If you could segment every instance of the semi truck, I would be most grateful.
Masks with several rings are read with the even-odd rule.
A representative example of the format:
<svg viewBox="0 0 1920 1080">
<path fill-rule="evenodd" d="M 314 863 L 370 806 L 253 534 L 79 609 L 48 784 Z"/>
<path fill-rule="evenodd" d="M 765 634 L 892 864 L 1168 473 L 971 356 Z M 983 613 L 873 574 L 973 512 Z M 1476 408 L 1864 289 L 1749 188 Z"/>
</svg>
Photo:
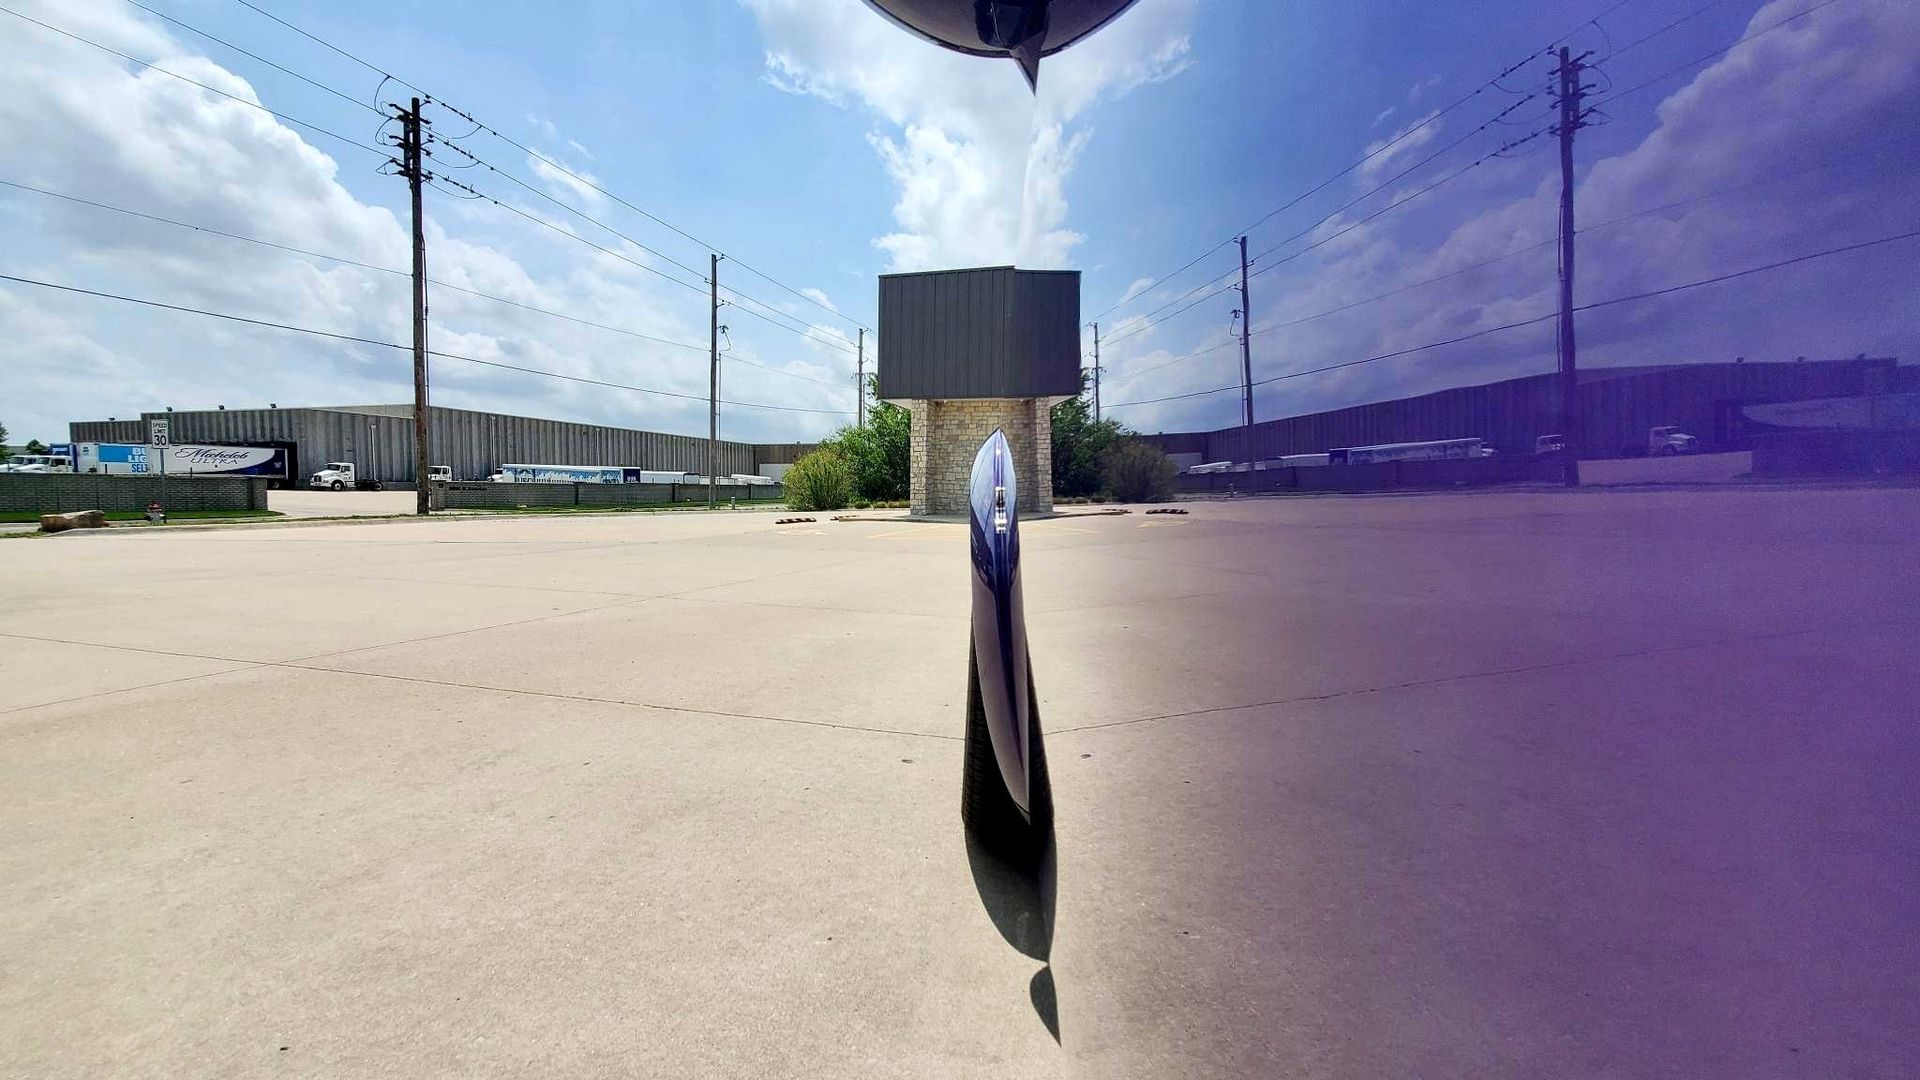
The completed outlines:
<svg viewBox="0 0 1920 1080">
<path fill-rule="evenodd" d="M 308 487 L 315 489 L 327 489 L 338 491 L 349 489 L 379 491 L 384 487 L 378 479 L 359 476 L 353 462 L 328 462 L 322 469 L 310 475 Z"/>
<path fill-rule="evenodd" d="M 74 472 L 116 475 L 158 475 L 163 472 L 168 476 L 240 475 L 269 477 L 270 486 L 283 486 L 288 480 L 289 454 L 285 448 L 202 444 L 178 444 L 162 448 L 144 445 L 82 442 L 73 444 L 57 444 L 51 448 L 56 454 L 64 453 L 71 459 Z"/>
</svg>

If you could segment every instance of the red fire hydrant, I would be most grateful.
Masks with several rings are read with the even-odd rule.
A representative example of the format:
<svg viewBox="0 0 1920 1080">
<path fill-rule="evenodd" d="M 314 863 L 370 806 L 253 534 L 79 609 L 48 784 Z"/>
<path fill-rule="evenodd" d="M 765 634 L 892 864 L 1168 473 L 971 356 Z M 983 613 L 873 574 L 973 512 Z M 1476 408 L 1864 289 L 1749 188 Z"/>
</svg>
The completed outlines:
<svg viewBox="0 0 1920 1080">
<path fill-rule="evenodd" d="M 146 508 L 146 516 L 148 521 L 154 523 L 164 523 L 166 519 L 164 509 L 158 501 L 149 504 Z"/>
</svg>

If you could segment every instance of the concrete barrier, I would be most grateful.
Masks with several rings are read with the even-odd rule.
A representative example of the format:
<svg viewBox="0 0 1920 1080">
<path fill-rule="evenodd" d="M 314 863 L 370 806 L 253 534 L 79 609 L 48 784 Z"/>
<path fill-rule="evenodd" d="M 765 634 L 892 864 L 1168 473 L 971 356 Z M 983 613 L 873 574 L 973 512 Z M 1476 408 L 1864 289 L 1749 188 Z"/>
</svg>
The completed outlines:
<svg viewBox="0 0 1920 1080">
<path fill-rule="evenodd" d="M 1758 436 L 1752 452 L 1752 474 L 1767 477 L 1909 474 L 1920 473 L 1920 431 L 1900 430 L 1835 430 L 1796 432 Z"/>
<path fill-rule="evenodd" d="M 622 484 L 552 483 L 506 484 L 488 482 L 454 482 L 432 484 L 432 506 L 436 509 L 512 509 L 522 507 L 614 507 L 705 503 L 708 489 L 705 484 Z M 784 485 L 721 484 L 717 485 L 718 497 L 723 504 L 730 498 L 740 503 L 777 503 L 784 500 Z"/>
<path fill-rule="evenodd" d="M 159 502 L 170 510 L 267 510 L 268 479 L 264 477 L 222 476 L 169 477 L 96 474 L 28 474 L 0 473 L 0 511 L 54 513 L 77 510 L 130 511 L 144 510 L 150 503 Z"/>
<path fill-rule="evenodd" d="M 1520 482 L 1560 480 L 1560 463 L 1554 459 L 1513 459 L 1485 458 L 1481 459 L 1418 461 L 1291 467 L 1204 474 L 1183 474 L 1180 478 L 1180 490 L 1191 493 L 1358 492 L 1403 489 L 1424 489 Z"/>
</svg>

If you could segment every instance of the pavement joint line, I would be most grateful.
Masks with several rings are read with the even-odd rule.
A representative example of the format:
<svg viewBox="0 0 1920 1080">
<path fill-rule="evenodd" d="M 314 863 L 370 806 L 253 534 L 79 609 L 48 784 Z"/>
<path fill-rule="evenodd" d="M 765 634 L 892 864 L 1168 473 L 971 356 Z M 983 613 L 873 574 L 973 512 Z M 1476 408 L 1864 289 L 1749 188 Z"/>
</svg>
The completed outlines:
<svg viewBox="0 0 1920 1080">
<path fill-rule="evenodd" d="M 1240 704 L 1218 706 L 1108 722 L 1053 729 L 1048 734 L 1061 735 L 1149 723 L 1163 720 L 1186 719 L 1224 713 L 1332 700 L 1518 674 L 1523 674 L 1737 644 L 1832 632 L 1841 629 L 1896 625 L 1907 620 L 1887 619 L 1842 626 L 1826 626 L 1744 635 L 1735 635 L 1707 641 L 1653 647 L 1604 655 L 1437 677 L 1384 685 Z"/>
<path fill-rule="evenodd" d="M 907 611 L 884 611 L 823 606 L 808 604 L 789 604 L 763 600 L 706 597 L 689 594 L 677 594 L 665 598 L 700 603 L 775 608 L 785 610 L 818 611 L 855 615 L 882 616 L 903 616 L 944 620 L 969 619 L 971 615 L 961 614 L 942 614 Z M 713 588 L 725 588 L 733 586 L 724 585 Z"/>
<path fill-rule="evenodd" d="M 958 742 L 959 736 L 862 725 L 842 724 L 826 721 L 738 712 L 687 705 L 675 705 L 633 700 L 480 684 L 341 668 L 313 666 L 292 662 L 280 662 L 261 666 L 339 675 L 345 675 L 549 699 L 640 708 L 658 711 L 675 712 L 800 725 L 871 734 L 886 734 Z"/>
<path fill-rule="evenodd" d="M 125 693 L 205 679 L 241 671 L 251 670 L 263 665 L 250 662 L 238 662 L 233 666 L 214 671 L 144 683 L 134 686 L 103 690 L 62 699 L 0 709 L 0 716 L 86 701 L 116 694 Z"/>
<path fill-rule="evenodd" d="M 143 653 L 181 658 L 207 660 L 250 665 L 256 665 L 268 662 L 225 656 L 158 649 L 136 646 L 99 643 L 36 635 L 21 634 L 8 631 L 0 631 L 0 637 L 31 641 Z"/>
</svg>

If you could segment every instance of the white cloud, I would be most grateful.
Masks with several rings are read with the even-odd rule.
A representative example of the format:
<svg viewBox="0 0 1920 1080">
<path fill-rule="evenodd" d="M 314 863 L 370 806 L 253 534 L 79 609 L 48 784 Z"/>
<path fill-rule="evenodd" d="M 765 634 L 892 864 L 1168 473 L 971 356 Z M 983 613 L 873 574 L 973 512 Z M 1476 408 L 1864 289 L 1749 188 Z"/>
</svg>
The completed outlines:
<svg viewBox="0 0 1920 1080">
<path fill-rule="evenodd" d="M 1401 162 L 1413 159 L 1419 151 L 1431 144 L 1443 125 L 1436 119 L 1438 111 L 1430 111 L 1398 129 L 1392 136 L 1368 143 L 1363 154 L 1364 162 L 1355 172 L 1356 182 L 1363 187 L 1373 186 L 1383 177 L 1399 168 Z"/>
<path fill-rule="evenodd" d="M 1153 284 L 1155 279 L 1148 277 L 1140 277 L 1131 282 L 1116 305 L 1126 303 L 1142 293 Z"/>
<path fill-rule="evenodd" d="M 551 193 L 572 198 L 581 208 L 590 212 L 597 212 L 605 207 L 606 199 L 599 188 L 605 187 L 596 176 L 579 168 L 563 167 L 556 163 L 553 155 L 530 155 L 527 160 L 528 169 L 546 183 Z"/>
<path fill-rule="evenodd" d="M 835 312 L 839 310 L 823 290 L 813 287 L 802 287 L 798 291 L 820 305 Z"/>
<path fill-rule="evenodd" d="M 270 115 L 22 23 L 0 37 L 0 145 L 8 179 L 165 217 L 390 268 L 407 266 L 408 231 L 393 210 L 364 201 L 342 182 L 343 174 L 366 177 L 378 159 L 346 148 L 320 148 Z M 142 409 L 409 400 L 410 366 L 405 350 L 342 342 L 8 284 L 0 286 L 0 340 L 6 343 L 0 414 L 18 438 L 63 438 L 67 420 L 136 415 Z M 431 344 L 437 350 L 586 377 L 705 396 L 706 298 L 483 203 L 454 202 L 435 196 L 428 203 L 429 270 L 438 280 L 697 348 L 654 343 L 433 287 Z M 255 246 L 0 188 L 0 228 L 8 238 L 8 271 L 28 277 L 395 343 L 408 341 L 410 311 L 406 278 Z M 705 431 L 705 404 L 573 384 L 443 359 L 433 362 L 436 403 L 673 431 Z M 26 13 L 141 57 L 167 58 L 165 67 L 249 101 L 258 100 L 248 82 L 189 49 L 120 3 L 27 0 Z M 769 329 L 736 328 L 734 356 L 835 381 L 852 368 L 852 357 Z M 743 366 L 729 376 L 728 397 L 807 408 L 851 408 L 852 395 Z M 820 436 L 840 418 L 722 407 L 730 434 L 779 440 Z M 596 235 L 595 242 L 646 261 L 620 240 Z M 404 184 L 388 180 L 393 204 L 404 205 Z"/>
<path fill-rule="evenodd" d="M 1081 236 L 1067 227 L 1066 182 L 1088 137 L 1084 130 L 1069 130 L 1074 120 L 1099 100 L 1178 75 L 1190 61 L 1187 34 L 1197 0 L 1147 0 L 1086 41 L 1043 62 L 1039 96 L 1031 95 L 1012 61 L 985 61 L 939 49 L 901 30 L 857 0 L 742 0 L 758 18 L 766 48 L 766 82 L 784 91 L 869 110 L 886 126 L 868 138 L 899 193 L 894 209 L 897 230 L 875 240 L 895 270 L 1010 263 L 1034 266 L 1064 266 Z"/>
</svg>

